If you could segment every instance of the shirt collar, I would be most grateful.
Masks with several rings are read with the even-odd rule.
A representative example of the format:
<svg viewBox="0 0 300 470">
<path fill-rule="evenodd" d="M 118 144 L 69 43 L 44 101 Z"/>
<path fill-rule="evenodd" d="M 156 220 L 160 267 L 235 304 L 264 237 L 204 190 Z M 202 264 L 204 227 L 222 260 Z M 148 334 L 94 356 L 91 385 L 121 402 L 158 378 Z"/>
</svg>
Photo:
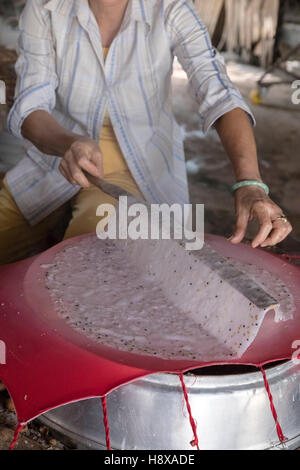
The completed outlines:
<svg viewBox="0 0 300 470">
<path fill-rule="evenodd" d="M 150 14 L 150 9 L 149 0 L 130 0 L 128 1 L 132 3 L 131 18 L 137 21 L 148 23 L 151 27 Z"/>
<path fill-rule="evenodd" d="M 85 28 L 87 28 L 90 20 L 91 15 L 91 11 L 89 7 L 88 0 L 50 0 L 43 6 L 48 10 L 53 12 L 54 11 L 59 14 L 70 17 L 75 16 L 78 18 L 80 24 Z"/>
<path fill-rule="evenodd" d="M 90 11 L 88 3 L 88 0 L 75 0 L 71 1 L 59 0 L 50 0 L 43 6 L 47 9 L 51 11 L 55 11 L 60 14 L 67 15 L 72 13 L 77 16 L 81 16 L 81 18 L 88 20 L 90 15 Z M 140 22 L 144 22 L 151 26 L 150 9 L 149 0 L 129 0 L 127 11 L 128 19 L 132 19 Z"/>
<path fill-rule="evenodd" d="M 44 8 L 45 8 L 50 11 L 55 11 L 63 15 L 67 15 L 71 10 L 72 12 L 74 0 L 73 1 L 73 2 L 68 2 L 61 0 L 49 0 L 49 1 L 45 3 Z"/>
</svg>

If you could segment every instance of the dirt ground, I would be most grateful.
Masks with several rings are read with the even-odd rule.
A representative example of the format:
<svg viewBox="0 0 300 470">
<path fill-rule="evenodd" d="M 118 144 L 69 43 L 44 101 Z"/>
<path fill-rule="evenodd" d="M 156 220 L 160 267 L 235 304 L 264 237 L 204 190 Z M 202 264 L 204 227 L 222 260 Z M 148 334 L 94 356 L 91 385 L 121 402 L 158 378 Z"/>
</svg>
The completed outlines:
<svg viewBox="0 0 300 470">
<path fill-rule="evenodd" d="M 286 85 L 272 87 L 265 99 L 264 105 L 256 106 L 250 103 L 257 121 L 255 130 L 263 179 L 270 186 L 272 199 L 280 205 L 294 225 L 294 232 L 287 240 L 276 249 L 286 252 L 300 253 L 300 168 L 299 147 L 300 105 L 293 105 L 291 101 L 292 88 Z M 199 119 L 196 106 L 188 95 L 186 76 L 178 66 L 174 74 L 174 109 L 177 120 L 185 130 L 185 145 L 191 197 L 192 202 L 205 203 L 205 228 L 207 232 L 228 236 L 232 234 L 235 218 L 230 188 L 233 183 L 232 169 L 216 134 L 212 130 L 205 138 L 199 131 Z M 17 448 L 33 450 L 59 450 L 73 447 L 72 443 L 64 444 L 45 427 L 33 421 L 22 434 Z M 6 391 L 0 391 L 0 449 L 7 449 L 13 437 L 13 428 L 15 424 L 14 412 L 7 410 L 12 407 Z M 241 65 L 231 62 L 228 68 L 233 81 L 238 85 L 247 100 L 262 71 L 253 67 Z M 0 134 L 0 171 L 8 168 L 20 158 L 22 151 L 20 144 L 4 134 Z M 249 240 L 255 231 L 255 227 L 251 226 L 246 237 Z"/>
</svg>

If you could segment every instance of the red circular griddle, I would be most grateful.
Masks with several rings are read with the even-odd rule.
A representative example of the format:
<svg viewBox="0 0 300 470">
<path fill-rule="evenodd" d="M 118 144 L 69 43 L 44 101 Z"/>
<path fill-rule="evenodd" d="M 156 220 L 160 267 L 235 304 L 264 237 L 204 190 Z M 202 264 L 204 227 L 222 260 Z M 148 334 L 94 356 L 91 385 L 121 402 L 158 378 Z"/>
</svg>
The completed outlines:
<svg viewBox="0 0 300 470">
<path fill-rule="evenodd" d="M 56 315 L 52 308 L 48 292 L 43 282 L 41 265 L 51 263 L 56 253 L 66 247 L 77 243 L 84 235 L 63 242 L 36 257 L 6 266 L 0 267 L 0 339 L 6 350 L 6 364 L 0 364 L 0 379 L 6 386 L 13 400 L 20 424 L 24 424 L 41 414 L 61 405 L 88 398 L 104 396 L 116 388 L 131 381 L 156 372 L 168 372 L 181 373 L 194 369 L 219 364 L 225 364 L 225 362 L 203 362 L 187 360 L 164 360 L 154 357 L 138 355 L 108 348 L 75 331 Z M 260 366 L 275 361 L 291 358 L 294 352 L 293 346 L 294 340 L 300 340 L 300 269 L 281 258 L 259 249 L 254 249 L 246 245 L 233 245 L 223 238 L 207 235 L 206 242 L 222 255 L 252 263 L 279 276 L 293 295 L 296 309 L 293 320 L 275 323 L 273 311 L 267 314 L 257 337 L 241 359 L 226 361 L 227 364 L 242 364 Z"/>
</svg>

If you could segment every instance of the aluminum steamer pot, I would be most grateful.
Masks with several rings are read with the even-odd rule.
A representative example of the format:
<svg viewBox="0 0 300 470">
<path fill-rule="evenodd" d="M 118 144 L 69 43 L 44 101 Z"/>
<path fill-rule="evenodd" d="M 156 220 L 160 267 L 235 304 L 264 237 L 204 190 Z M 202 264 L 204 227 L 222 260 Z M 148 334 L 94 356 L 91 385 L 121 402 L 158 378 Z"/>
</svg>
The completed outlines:
<svg viewBox="0 0 300 470">
<path fill-rule="evenodd" d="M 190 373 L 184 376 L 193 415 L 196 420 L 200 449 L 212 449 L 216 450 L 229 449 L 262 449 L 279 448 L 296 449 L 300 444 L 300 365 L 292 361 L 288 361 L 268 367 L 266 371 L 279 421 L 287 440 L 284 446 L 280 445 L 261 372 L 253 368 L 242 366 L 217 366 L 197 371 L 200 375 Z M 177 375 L 160 373 L 151 375 L 119 388 L 111 393 L 107 400 L 111 445 L 113 449 L 139 450 L 196 450 L 190 445 L 193 435 L 184 401 L 180 381 Z M 74 440 L 82 448 L 105 449 L 105 436 L 100 399 L 94 398 L 59 407 L 47 413 L 40 418 L 44 424 Z"/>
</svg>

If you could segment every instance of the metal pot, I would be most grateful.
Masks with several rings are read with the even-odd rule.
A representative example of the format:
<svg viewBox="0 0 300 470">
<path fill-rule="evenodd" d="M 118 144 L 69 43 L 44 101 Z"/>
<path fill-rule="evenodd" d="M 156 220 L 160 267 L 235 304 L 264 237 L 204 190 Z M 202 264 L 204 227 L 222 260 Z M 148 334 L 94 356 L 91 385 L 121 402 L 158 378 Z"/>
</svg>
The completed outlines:
<svg viewBox="0 0 300 470">
<path fill-rule="evenodd" d="M 283 447 L 279 442 L 261 372 L 254 369 L 241 366 L 221 366 L 198 370 L 199 375 L 193 374 L 184 375 L 193 415 L 196 420 L 200 449 L 266 449 L 280 447 L 294 449 L 300 446 L 300 366 L 290 361 L 268 367 L 267 375 L 281 427 L 288 440 Z M 135 382 L 121 387 L 110 394 L 107 401 L 112 449 L 185 450 L 192 450 L 190 443 L 193 437 L 178 375 L 161 373 L 148 376 Z M 57 408 L 43 415 L 41 419 L 45 424 L 75 440 L 82 447 L 97 449 L 105 449 L 105 437 L 100 399 L 94 398 Z"/>
</svg>

